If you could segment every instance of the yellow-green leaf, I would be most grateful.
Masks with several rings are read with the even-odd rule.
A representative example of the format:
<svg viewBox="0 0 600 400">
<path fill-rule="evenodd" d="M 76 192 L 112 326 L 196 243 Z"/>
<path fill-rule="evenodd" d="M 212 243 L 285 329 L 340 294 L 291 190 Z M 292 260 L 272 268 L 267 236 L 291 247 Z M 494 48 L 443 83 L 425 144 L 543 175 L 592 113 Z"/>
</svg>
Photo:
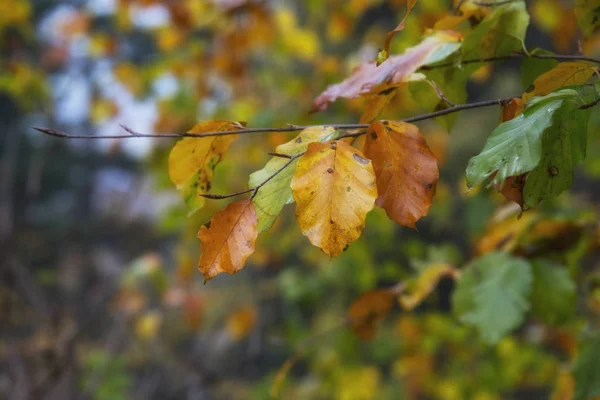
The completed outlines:
<svg viewBox="0 0 600 400">
<path fill-rule="evenodd" d="M 294 160 L 282 171 L 260 188 L 253 200 L 256 210 L 258 218 L 258 231 L 261 232 L 271 227 L 276 220 L 284 206 L 293 202 L 292 191 L 290 185 L 298 160 Z M 332 139 L 336 136 L 338 131 L 331 127 L 321 126 L 314 126 L 303 130 L 296 138 L 284 144 L 280 145 L 276 148 L 276 153 L 293 156 L 305 152 L 310 142 L 320 142 Z M 282 168 L 290 161 L 280 157 L 273 157 L 265 166 L 264 168 L 251 174 L 249 178 L 249 188 L 255 187 L 263 182 Z"/>
<path fill-rule="evenodd" d="M 312 244 L 319 247 L 327 254 L 332 257 L 339 255 L 346 247 L 360 236 L 365 223 L 366 214 L 373 208 L 377 193 L 374 171 L 370 160 L 366 159 L 362 153 L 343 141 L 333 141 L 326 143 L 310 143 L 306 152 L 299 160 L 291 185 L 293 196 L 297 203 L 296 214 L 302 233 L 307 236 Z"/>
</svg>

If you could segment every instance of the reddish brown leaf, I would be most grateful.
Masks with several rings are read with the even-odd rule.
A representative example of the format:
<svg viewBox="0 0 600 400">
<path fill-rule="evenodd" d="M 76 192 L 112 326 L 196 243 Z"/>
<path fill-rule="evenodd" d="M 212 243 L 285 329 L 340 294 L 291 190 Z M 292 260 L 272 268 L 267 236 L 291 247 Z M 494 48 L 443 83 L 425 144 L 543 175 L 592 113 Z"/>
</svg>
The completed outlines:
<svg viewBox="0 0 600 400">
<path fill-rule="evenodd" d="M 210 229 L 203 225 L 198 234 L 198 238 L 202 241 L 201 248 L 202 254 L 200 258 L 198 267 L 203 274 L 206 280 L 210 280 L 220 273 L 225 272 L 232 275 L 242 269 L 246 260 L 255 250 L 255 242 L 258 236 L 257 225 L 258 221 L 253 203 L 249 200 L 244 200 L 235 203 L 231 203 L 223 210 L 214 215 L 210 223 Z"/>
<path fill-rule="evenodd" d="M 401 225 L 416 228 L 415 222 L 426 215 L 431 204 L 439 175 L 436 158 L 416 126 L 408 123 L 391 121 L 377 121 L 370 126 L 366 134 L 365 155 L 372 160 L 377 180 L 377 187 L 379 195 L 376 204 L 384 209 L 389 217 Z"/>
<path fill-rule="evenodd" d="M 376 332 L 377 325 L 389 314 L 393 307 L 394 303 L 394 293 L 389 290 L 383 290 L 379 289 L 367 292 L 360 296 L 350 307 L 348 313 L 352 328 L 356 335 L 364 340 L 368 340 L 372 339 Z"/>
<path fill-rule="evenodd" d="M 441 46 L 447 43 L 459 41 L 460 36 L 453 31 L 443 31 L 428 37 L 419 44 L 406 50 L 403 54 L 391 57 L 383 64 L 378 67 L 375 62 L 364 63 L 355 68 L 351 76 L 342 82 L 328 87 L 314 102 L 312 111 L 321 111 L 326 109 L 328 104 L 340 97 L 347 98 L 355 98 L 362 95 L 379 93 L 387 89 L 398 86 L 407 81 L 412 73 L 426 63 L 428 58 Z"/>
</svg>

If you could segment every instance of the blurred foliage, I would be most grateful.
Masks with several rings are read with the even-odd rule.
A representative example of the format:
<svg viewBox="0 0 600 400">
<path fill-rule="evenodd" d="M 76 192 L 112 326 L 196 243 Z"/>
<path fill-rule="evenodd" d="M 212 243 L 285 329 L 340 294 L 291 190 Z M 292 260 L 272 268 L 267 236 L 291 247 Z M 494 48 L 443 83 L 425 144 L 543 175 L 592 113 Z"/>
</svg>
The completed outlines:
<svg viewBox="0 0 600 400">
<path fill-rule="evenodd" d="M 134 0 L 59 2 L 13 0 L 0 2 L 0 108 L 4 129 L 0 138 L 0 183 L 0 252 L 2 284 L 0 288 L 0 398 L 225 398 L 264 399 L 275 393 L 282 399 L 479 399 L 530 398 L 583 399 L 598 395 L 600 284 L 598 205 L 600 189 L 600 116 L 594 111 L 588 126 L 587 158 L 575 176 L 573 190 L 522 214 L 495 191 L 467 189 L 462 177 L 469 157 L 477 153 L 500 119 L 497 110 L 468 111 L 456 118 L 418 123 L 439 163 L 442 175 L 428 217 L 418 223 L 418 232 L 394 225 L 380 208 L 370 212 L 362 238 L 333 260 L 305 242 L 290 207 L 257 239 L 256 250 L 245 269 L 234 276 L 220 276 L 205 286 L 195 264 L 200 253 L 196 233 L 224 204 L 213 199 L 190 218 L 168 177 L 169 139 L 136 139 L 59 143 L 29 132 L 29 125 L 44 125 L 102 135 L 121 134 L 120 122 L 141 133 L 185 132 L 199 121 L 225 118 L 259 126 L 357 122 L 365 109 L 363 99 L 343 100 L 320 114 L 307 115 L 315 97 L 330 84 L 346 78 L 358 63 L 375 59 L 388 31 L 395 28 L 406 12 L 406 0 L 297 1 L 191 0 L 172 1 Z M 532 21 L 526 45 L 568 54 L 600 55 L 600 33 L 576 16 L 594 1 L 534 0 L 526 3 Z M 240 136 L 215 170 L 214 193 L 226 193 L 246 188 L 247 176 L 271 159 L 267 152 L 291 140 L 290 134 L 276 133 Z M 455 100 L 517 96 L 554 62 L 523 61 L 479 67 Z M 464 33 L 482 16 L 468 7 L 457 21 L 449 10 L 458 5 L 448 0 L 420 0 L 390 45 L 391 56 L 419 43 L 423 34 L 442 20 Z M 431 87 L 417 85 L 394 95 L 381 117 L 396 120 L 426 110 L 439 101 Z M 459 310 L 451 304 L 469 282 L 494 296 L 484 310 L 475 309 L 467 293 Z M 501 290 L 516 265 L 532 284 L 514 294 Z M 405 297 L 397 304 L 398 282 L 407 286 Z M 508 306 L 519 315 L 503 321 Z"/>
</svg>

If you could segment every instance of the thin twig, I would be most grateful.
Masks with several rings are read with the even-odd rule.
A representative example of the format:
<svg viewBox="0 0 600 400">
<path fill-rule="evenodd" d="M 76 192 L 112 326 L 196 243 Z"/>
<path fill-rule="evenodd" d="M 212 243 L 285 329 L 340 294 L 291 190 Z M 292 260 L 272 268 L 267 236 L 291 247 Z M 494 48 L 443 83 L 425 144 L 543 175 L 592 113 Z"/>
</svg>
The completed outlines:
<svg viewBox="0 0 600 400">
<path fill-rule="evenodd" d="M 439 87 L 435 82 L 431 80 L 427 80 L 426 82 L 427 82 L 433 87 L 437 94 L 440 99 L 445 102 L 448 106 L 453 107 L 457 105 L 451 101 L 451 100 L 447 98 Z"/>
<path fill-rule="evenodd" d="M 245 190 L 229 194 L 224 195 L 214 194 L 200 194 L 200 196 L 210 199 L 217 199 L 217 200 L 230 198 L 249 193 L 253 193 L 250 198 L 251 201 L 257 194 L 260 188 L 267 184 L 271 180 L 284 170 L 290 165 L 298 158 L 302 156 L 306 152 L 302 152 L 293 156 L 289 156 L 283 157 L 289 159 L 286 163 L 277 170 L 263 181 L 255 187 Z"/>
<path fill-rule="evenodd" d="M 289 159 L 293 157 L 292 156 L 285 154 L 273 152 L 266 153 L 272 156 L 281 158 L 285 158 Z"/>
<path fill-rule="evenodd" d="M 259 189 L 265 185 L 276 176 L 284 170 L 290 165 L 298 158 L 305 154 L 305 152 L 301 152 L 303 153 L 299 153 L 292 157 L 281 167 L 257 186 L 253 189 L 253 193 L 250 198 L 251 201 L 258 193 Z"/>
<path fill-rule="evenodd" d="M 584 105 L 578 108 L 581 109 L 581 110 L 591 108 L 600 103 L 600 98 L 599 98 L 594 101 L 590 103 Z"/>
<path fill-rule="evenodd" d="M 595 58 L 577 55 L 570 55 L 536 54 L 528 54 L 522 51 L 508 55 L 491 57 L 450 62 L 439 64 L 422 66 L 419 70 L 429 70 L 459 65 L 465 65 L 475 63 L 496 62 L 509 60 L 510 59 L 527 57 L 527 58 L 550 59 L 561 61 L 586 61 L 600 64 L 600 60 Z"/>
<path fill-rule="evenodd" d="M 522 1 L 524 0 L 503 0 L 505 1 L 487 2 L 471 1 L 471 3 L 479 6 L 488 7 L 492 7 L 499 6 L 516 2 Z"/>
</svg>

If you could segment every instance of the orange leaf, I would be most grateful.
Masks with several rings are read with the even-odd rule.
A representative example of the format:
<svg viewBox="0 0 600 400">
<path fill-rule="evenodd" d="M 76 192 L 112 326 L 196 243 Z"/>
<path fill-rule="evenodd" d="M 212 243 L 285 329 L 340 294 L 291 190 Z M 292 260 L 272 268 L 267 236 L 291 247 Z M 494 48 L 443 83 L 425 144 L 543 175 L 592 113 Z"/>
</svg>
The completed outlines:
<svg viewBox="0 0 600 400">
<path fill-rule="evenodd" d="M 386 60 L 388 59 L 389 55 L 389 49 L 391 41 L 396 33 L 404 30 L 407 18 L 410 14 L 417 1 L 418 0 L 407 0 L 407 11 L 403 18 L 397 27 L 393 30 L 387 33 L 385 44 L 383 49 L 379 53 L 377 59 L 377 67 Z"/>
<path fill-rule="evenodd" d="M 325 143 L 311 142 L 306 152 L 299 160 L 291 185 L 293 197 L 297 203 L 296 214 L 302 233 L 307 236 L 312 244 L 319 247 L 331 257 L 337 256 L 351 243 L 359 237 L 364 226 L 367 213 L 373 208 L 377 192 L 372 164 L 361 152 L 343 141 Z"/>
<path fill-rule="evenodd" d="M 401 225 L 416 228 L 415 222 L 427 214 L 428 210 L 431 205 L 439 175 L 436 159 L 423 137 L 416 126 L 408 123 L 391 121 L 377 121 L 370 125 L 366 135 L 365 153 L 368 158 L 372 159 L 377 179 L 377 186 L 379 194 L 376 204 L 386 210 L 387 216 Z"/>
<path fill-rule="evenodd" d="M 403 54 L 390 57 L 386 63 L 378 67 L 375 62 L 364 63 L 355 68 L 351 76 L 342 82 L 328 87 L 324 92 L 315 99 L 312 111 L 321 111 L 326 109 L 328 104 L 340 97 L 349 98 L 355 98 L 362 95 L 379 93 L 389 88 L 396 87 L 409 80 L 412 73 L 425 64 L 430 56 L 444 44 L 458 41 L 461 36 L 451 31 L 442 31 L 426 38 L 419 44 L 406 50 Z"/>
<path fill-rule="evenodd" d="M 228 205 L 225 209 L 217 213 L 210 222 L 210 227 L 202 226 L 197 236 L 202 243 L 201 248 L 202 254 L 200 258 L 198 267 L 203 274 L 206 280 L 210 280 L 220 273 L 225 272 L 232 275 L 242 269 L 246 260 L 255 251 L 255 244 L 258 234 L 257 227 L 258 219 L 252 201 L 248 200 L 242 200 Z"/>
<path fill-rule="evenodd" d="M 350 307 L 348 313 L 352 328 L 356 335 L 364 340 L 368 340 L 372 339 L 376 332 L 377 325 L 391 312 L 394 302 L 394 294 L 389 290 L 383 290 L 380 289 L 367 292 L 360 296 Z"/>
</svg>

